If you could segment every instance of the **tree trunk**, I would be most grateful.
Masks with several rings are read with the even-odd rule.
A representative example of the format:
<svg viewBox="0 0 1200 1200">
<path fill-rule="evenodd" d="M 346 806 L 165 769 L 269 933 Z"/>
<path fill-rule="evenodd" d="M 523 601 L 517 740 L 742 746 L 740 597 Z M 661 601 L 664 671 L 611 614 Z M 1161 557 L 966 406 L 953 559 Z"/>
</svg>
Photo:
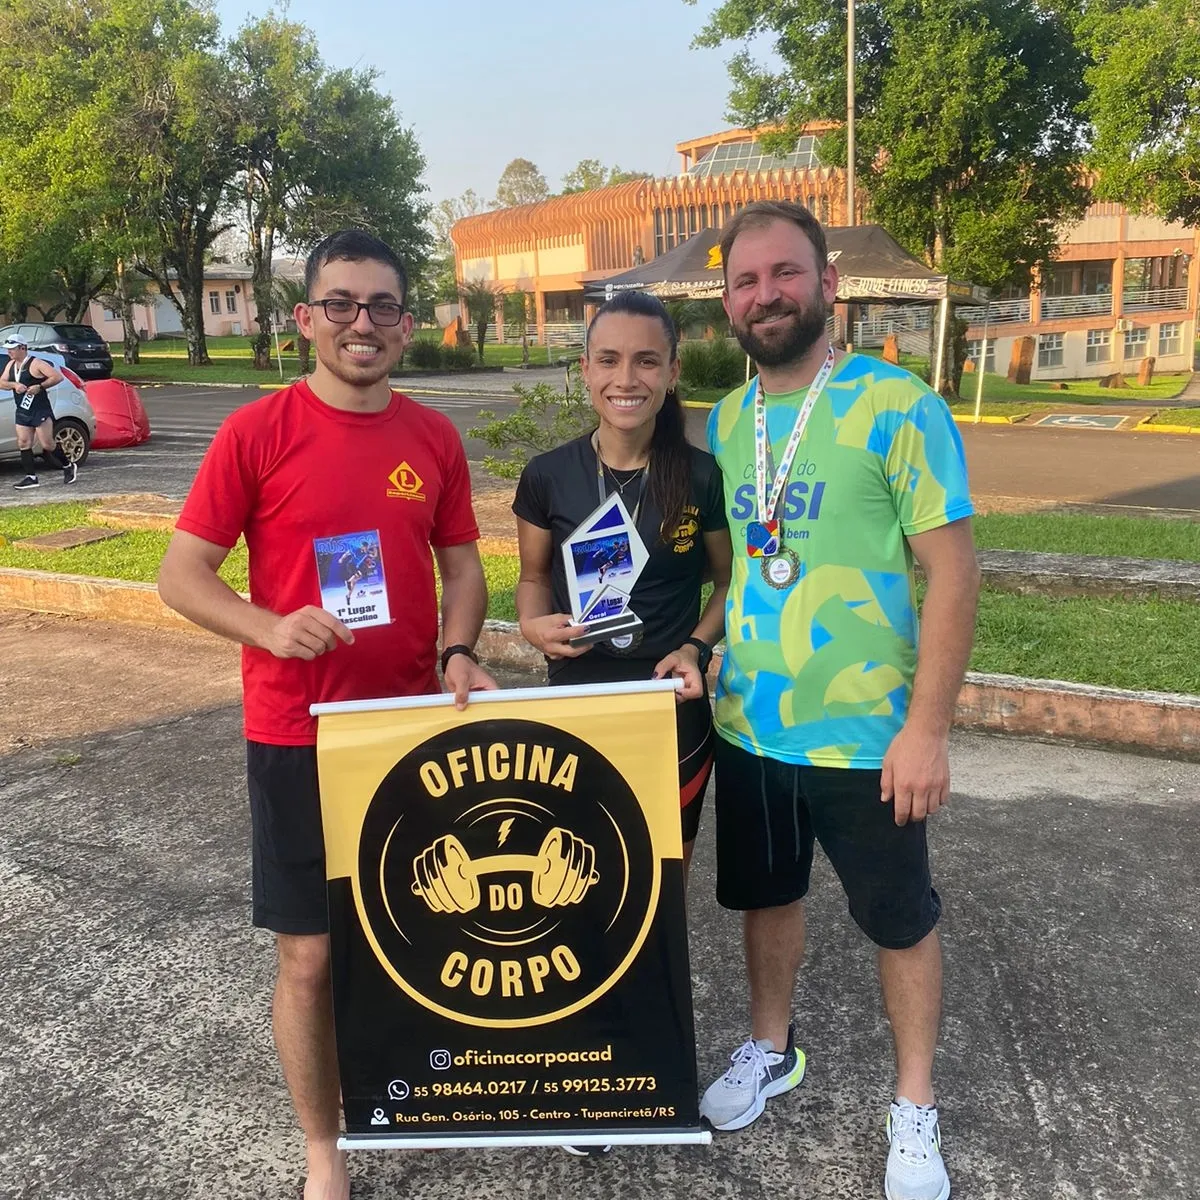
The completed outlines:
<svg viewBox="0 0 1200 1200">
<path fill-rule="evenodd" d="M 204 320 L 204 307 L 203 254 L 201 250 L 195 255 L 186 279 L 181 277 L 179 281 L 182 300 L 182 321 L 187 344 L 189 365 L 196 366 L 208 365 L 211 361 L 207 348 Z"/>
<path fill-rule="evenodd" d="M 250 240 L 253 275 L 252 288 L 256 309 L 256 319 L 259 329 L 253 341 L 253 365 L 256 370 L 267 370 L 271 368 L 272 316 L 274 306 L 273 281 L 271 270 L 273 253 L 273 227 L 268 225 L 261 230 L 252 226 Z"/>
<path fill-rule="evenodd" d="M 522 331 L 522 365 L 528 365 L 529 361 L 529 351 L 527 331 Z"/>
<path fill-rule="evenodd" d="M 115 286 L 114 297 L 123 328 L 123 356 L 125 364 L 136 364 L 140 357 L 139 344 L 140 340 L 133 318 L 133 306 L 129 293 L 124 259 L 118 259 L 115 268 Z"/>
<path fill-rule="evenodd" d="M 297 333 L 297 348 L 299 373 L 306 376 L 310 371 L 310 357 L 311 343 L 303 334 Z"/>
<path fill-rule="evenodd" d="M 484 360 L 484 348 L 487 323 L 486 320 L 477 324 L 477 347 L 479 363 L 483 366 Z"/>
</svg>

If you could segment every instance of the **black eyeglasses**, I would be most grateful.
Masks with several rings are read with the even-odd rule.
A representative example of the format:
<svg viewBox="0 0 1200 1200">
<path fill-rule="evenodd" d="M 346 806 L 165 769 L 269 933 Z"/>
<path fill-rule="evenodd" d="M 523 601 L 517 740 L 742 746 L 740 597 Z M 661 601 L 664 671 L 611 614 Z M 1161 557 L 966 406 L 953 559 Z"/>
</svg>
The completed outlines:
<svg viewBox="0 0 1200 1200">
<path fill-rule="evenodd" d="M 404 310 L 404 305 L 391 301 L 375 301 L 363 303 L 344 298 L 330 298 L 322 300 L 312 300 L 305 302 L 312 307 L 322 307 L 327 318 L 333 323 L 348 325 L 354 323 L 362 311 L 366 310 L 372 323 L 379 327 L 394 327 L 400 323 Z"/>
</svg>

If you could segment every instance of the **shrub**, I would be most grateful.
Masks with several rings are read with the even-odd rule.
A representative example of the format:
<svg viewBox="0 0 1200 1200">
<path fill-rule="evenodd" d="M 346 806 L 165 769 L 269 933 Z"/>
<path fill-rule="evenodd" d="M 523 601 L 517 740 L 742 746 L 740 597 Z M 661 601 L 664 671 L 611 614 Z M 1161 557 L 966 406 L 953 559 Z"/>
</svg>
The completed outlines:
<svg viewBox="0 0 1200 1200">
<path fill-rule="evenodd" d="M 564 394 L 547 381 L 530 386 L 515 383 L 513 389 L 519 399 L 517 409 L 501 419 L 492 411 L 483 411 L 478 415 L 488 424 L 468 429 L 468 435 L 484 440 L 492 449 L 504 452 L 503 456 L 486 455 L 483 460 L 486 470 L 501 478 L 517 479 L 529 458 L 589 432 L 596 424 L 595 412 L 581 378 L 573 372 L 569 391 Z"/>
<path fill-rule="evenodd" d="M 472 369 L 476 364 L 476 354 L 474 348 L 468 345 L 451 346 L 441 345 L 440 350 L 440 358 L 442 366 L 451 370 L 457 370 Z"/>
<path fill-rule="evenodd" d="M 745 379 L 745 355 L 736 342 L 723 339 L 714 339 L 710 341 L 687 341 L 680 345 L 681 379 L 685 385 L 696 388 L 731 387 Z"/>
<path fill-rule="evenodd" d="M 441 347 L 438 342 L 425 339 L 417 339 L 412 341 L 407 350 L 407 358 L 413 367 L 425 369 L 436 369 L 442 364 Z"/>
</svg>

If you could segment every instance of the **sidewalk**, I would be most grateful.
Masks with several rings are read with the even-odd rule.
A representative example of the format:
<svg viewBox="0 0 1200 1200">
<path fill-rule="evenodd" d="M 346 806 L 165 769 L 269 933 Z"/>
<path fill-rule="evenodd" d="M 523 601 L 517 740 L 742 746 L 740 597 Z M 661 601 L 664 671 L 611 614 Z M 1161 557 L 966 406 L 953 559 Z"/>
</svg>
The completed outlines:
<svg viewBox="0 0 1200 1200">
<path fill-rule="evenodd" d="M 0 1195 L 15 1200 L 296 1200 L 303 1154 L 270 1042 L 271 944 L 248 926 L 248 832 L 238 708 L 229 706 L 161 719 L 169 698 L 153 678 L 169 647 L 128 658 L 121 692 L 143 697 L 141 712 L 103 733 L 70 737 L 4 756 L 0 795 L 7 818 L 0 833 L 0 969 L 8 983 L 1 1015 Z M 1200 961 L 1192 848 L 1200 838 L 1200 766 L 975 736 L 953 739 L 954 800 L 931 824 L 934 870 L 945 906 L 946 1012 L 938 1072 L 946 1152 L 956 1195 L 967 1200 L 1182 1200 L 1194 1196 L 1200 1150 L 1192 1134 L 1200 1077 L 1195 1018 Z M 809 1056 L 808 1078 L 794 1094 L 772 1101 L 759 1123 L 702 1149 L 624 1149 L 596 1162 L 538 1150 L 360 1154 L 352 1160 L 356 1200 L 543 1200 L 689 1200 L 697 1196 L 755 1200 L 858 1200 L 880 1195 L 891 1047 L 874 980 L 873 955 L 849 919 L 837 882 L 821 859 L 809 903 L 810 944 L 795 1003 L 801 1043 Z M 747 1032 L 738 920 L 713 902 L 713 818 L 706 809 L 691 885 L 691 949 L 700 1077 L 706 1085 Z M 45 676 L 29 681 L 35 695 L 48 695 L 68 682 Z"/>
</svg>

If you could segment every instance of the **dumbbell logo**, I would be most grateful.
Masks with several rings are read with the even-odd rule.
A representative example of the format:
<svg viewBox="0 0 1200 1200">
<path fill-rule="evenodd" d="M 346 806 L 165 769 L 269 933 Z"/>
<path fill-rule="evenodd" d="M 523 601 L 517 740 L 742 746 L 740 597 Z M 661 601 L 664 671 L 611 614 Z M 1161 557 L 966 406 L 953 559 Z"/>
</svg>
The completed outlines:
<svg viewBox="0 0 1200 1200">
<path fill-rule="evenodd" d="M 412 894 L 424 900 L 430 911 L 468 913 L 478 907 L 482 898 L 480 876 L 505 872 L 531 872 L 530 894 L 534 902 L 545 909 L 576 904 L 599 879 L 595 866 L 595 849 L 565 828 L 555 827 L 548 832 L 536 854 L 496 854 L 473 861 L 461 842 L 452 835 L 443 836 L 414 858 Z"/>
</svg>

